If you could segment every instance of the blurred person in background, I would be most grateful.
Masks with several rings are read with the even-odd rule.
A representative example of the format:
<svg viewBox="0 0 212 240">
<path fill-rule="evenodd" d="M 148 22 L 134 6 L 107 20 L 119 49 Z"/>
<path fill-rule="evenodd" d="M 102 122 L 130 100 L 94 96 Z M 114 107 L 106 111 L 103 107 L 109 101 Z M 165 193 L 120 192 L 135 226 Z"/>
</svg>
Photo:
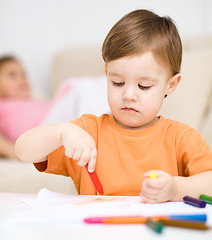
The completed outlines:
<svg viewBox="0 0 212 240">
<path fill-rule="evenodd" d="M 0 156 L 8 158 L 16 158 L 14 151 L 14 144 L 19 135 L 25 131 L 40 124 L 40 123 L 47 113 L 50 108 L 51 104 L 51 100 L 37 99 L 32 96 L 31 91 L 31 87 L 22 64 L 17 58 L 13 56 L 7 55 L 0 57 Z"/>
</svg>

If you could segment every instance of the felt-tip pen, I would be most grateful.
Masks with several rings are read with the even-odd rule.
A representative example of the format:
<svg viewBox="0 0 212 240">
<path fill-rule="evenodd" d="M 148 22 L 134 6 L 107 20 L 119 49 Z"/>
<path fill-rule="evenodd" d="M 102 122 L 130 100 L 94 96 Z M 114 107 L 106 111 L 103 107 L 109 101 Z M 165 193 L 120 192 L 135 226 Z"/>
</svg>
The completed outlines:
<svg viewBox="0 0 212 240">
<path fill-rule="evenodd" d="M 167 219 L 178 220 L 191 221 L 206 222 L 207 220 L 207 215 L 205 214 L 193 214 L 189 215 L 180 215 L 160 216 L 151 216 L 147 217 L 143 216 L 117 216 L 99 217 L 95 217 L 85 218 L 84 221 L 85 223 L 92 224 L 142 224 L 146 223 L 147 218 L 151 218 L 154 221 L 158 221 L 162 219 L 167 220 Z"/>
<path fill-rule="evenodd" d="M 150 218 L 147 218 L 146 223 L 147 226 L 151 228 L 151 229 L 157 233 L 161 233 L 164 227 L 164 223 L 163 225 L 160 221 L 155 221 Z"/>
<path fill-rule="evenodd" d="M 199 198 L 209 204 L 212 204 L 212 197 L 204 194 L 201 194 L 199 197 Z"/>
<path fill-rule="evenodd" d="M 91 172 L 88 171 L 88 164 L 86 164 L 85 167 L 95 187 L 98 192 L 102 195 L 104 194 L 103 188 L 99 179 L 95 171 Z"/>
<path fill-rule="evenodd" d="M 203 230 L 207 230 L 211 228 L 204 223 L 202 222 L 188 221 L 176 220 L 162 219 L 158 222 L 166 226 L 171 226 L 176 227 L 187 228 Z"/>
<path fill-rule="evenodd" d="M 189 196 L 187 196 L 183 197 L 184 204 L 185 203 L 191 205 L 195 207 L 201 208 L 205 208 L 206 204 L 206 202 L 202 200 L 197 199 Z"/>
</svg>

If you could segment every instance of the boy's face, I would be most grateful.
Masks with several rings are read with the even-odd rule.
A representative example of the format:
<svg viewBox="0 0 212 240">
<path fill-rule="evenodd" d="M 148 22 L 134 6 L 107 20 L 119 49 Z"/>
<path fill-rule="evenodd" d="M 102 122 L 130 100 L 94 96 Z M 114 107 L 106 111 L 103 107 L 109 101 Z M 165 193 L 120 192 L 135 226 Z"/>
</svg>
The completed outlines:
<svg viewBox="0 0 212 240">
<path fill-rule="evenodd" d="M 108 86 L 108 102 L 113 115 L 119 125 L 125 128 L 137 130 L 151 126 L 157 121 L 157 115 L 160 109 L 164 99 L 164 96 L 170 94 L 176 87 L 180 79 L 180 75 L 176 81 L 174 82 L 167 68 L 160 64 L 156 60 L 152 52 L 146 52 L 142 54 L 130 57 L 126 57 L 111 61 L 106 64 L 106 71 Z"/>
<path fill-rule="evenodd" d="M 30 86 L 28 80 L 27 80 L 23 69 L 20 63 L 19 63 L 15 61 L 9 61 L 3 65 L 0 69 L 0 97 L 7 98 L 28 98 L 30 95 Z"/>
</svg>

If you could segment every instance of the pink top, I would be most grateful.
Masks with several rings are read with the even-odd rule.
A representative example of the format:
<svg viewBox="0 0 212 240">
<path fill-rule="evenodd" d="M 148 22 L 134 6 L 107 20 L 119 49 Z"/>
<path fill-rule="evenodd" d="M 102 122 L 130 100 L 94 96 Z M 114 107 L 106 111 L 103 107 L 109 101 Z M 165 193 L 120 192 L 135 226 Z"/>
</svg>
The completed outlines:
<svg viewBox="0 0 212 240">
<path fill-rule="evenodd" d="M 40 124 L 50 109 L 51 105 L 51 100 L 26 99 L 0 99 L 0 133 L 9 139 L 14 143 L 20 135 L 24 132 Z"/>
</svg>

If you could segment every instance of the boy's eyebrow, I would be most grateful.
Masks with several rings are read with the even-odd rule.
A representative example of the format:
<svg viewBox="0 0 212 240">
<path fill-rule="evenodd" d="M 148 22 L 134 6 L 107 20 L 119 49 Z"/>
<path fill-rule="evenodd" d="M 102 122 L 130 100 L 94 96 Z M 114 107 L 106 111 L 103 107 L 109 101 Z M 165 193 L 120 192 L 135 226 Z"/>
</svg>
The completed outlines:
<svg viewBox="0 0 212 240">
<path fill-rule="evenodd" d="M 157 78 L 153 77 L 149 76 L 151 77 L 147 76 L 142 76 L 144 77 L 139 77 L 138 80 L 141 80 L 146 81 L 144 80 L 149 81 L 157 81 Z M 124 77 L 122 75 L 115 72 L 108 72 L 108 75 L 111 76 Z"/>
<path fill-rule="evenodd" d="M 158 79 L 154 77 L 140 77 L 139 80 L 143 80 L 146 81 L 144 80 L 149 81 L 158 81 Z"/>
<path fill-rule="evenodd" d="M 108 75 L 111 76 L 116 76 L 121 77 L 123 76 L 119 74 L 114 72 L 108 72 Z"/>
</svg>

